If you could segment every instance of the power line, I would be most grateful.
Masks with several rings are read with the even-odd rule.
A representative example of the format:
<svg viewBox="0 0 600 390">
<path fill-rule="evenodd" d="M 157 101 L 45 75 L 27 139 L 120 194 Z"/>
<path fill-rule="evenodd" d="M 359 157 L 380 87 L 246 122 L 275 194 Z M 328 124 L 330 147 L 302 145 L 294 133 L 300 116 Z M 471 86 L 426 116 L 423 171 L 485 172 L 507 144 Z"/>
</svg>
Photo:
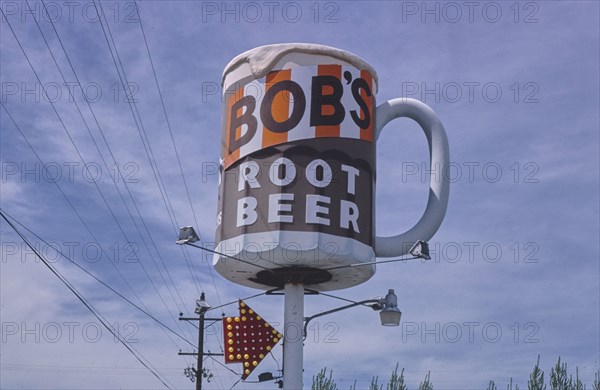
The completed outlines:
<svg viewBox="0 0 600 390">
<path fill-rule="evenodd" d="M 153 60 L 150 51 L 142 21 L 137 2 L 134 0 L 139 23 L 148 56 L 161 103 L 163 111 L 177 160 L 180 172 L 183 180 L 184 186 L 196 226 L 199 226 L 195 211 L 183 170 L 179 155 L 174 138 L 173 133 L 162 94 L 159 84 Z M 221 305 L 221 301 L 215 281 L 211 266 L 207 262 L 207 265 L 215 290 L 218 301 Z"/>
<path fill-rule="evenodd" d="M 101 245 L 100 245 L 98 240 L 66 194 L 62 189 L 58 181 L 54 181 L 54 183 L 57 187 L 59 191 L 81 222 L 86 230 L 90 235 L 98 246 L 102 254 L 114 268 L 127 286 L 144 307 L 146 311 L 148 311 L 143 302 L 115 264 L 109 259 Z M 12 116 L 4 104 L 0 101 L 0 105 L 3 108 L 15 127 L 21 135 L 44 169 L 46 165 L 33 147 Z M 167 333 L 168 338 L 177 345 Z"/>
<path fill-rule="evenodd" d="M 93 309 L 91 304 L 87 302 L 79 292 L 69 283 L 67 279 L 51 266 L 38 252 L 34 247 L 20 232 L 5 215 L 1 210 L 0 214 L 4 220 L 8 223 L 15 232 L 54 275 L 69 289 L 100 322 L 122 345 L 126 347 L 129 352 L 145 367 L 168 389 L 172 388 L 161 378 L 155 370 L 150 367 L 147 363 L 142 360 L 142 355 L 138 352 L 134 352 L 134 348 L 127 345 L 124 341 L 105 321 L 100 314 Z"/>
<path fill-rule="evenodd" d="M 3 363 L 2 370 L 12 371 L 35 372 L 68 373 L 68 374 L 115 375 L 113 374 L 121 375 L 136 376 L 147 375 L 147 370 L 144 368 L 108 367 L 72 365 L 51 365 L 29 364 L 19 364 Z M 178 374 L 182 371 L 178 368 L 160 368 L 161 373 Z"/>
<path fill-rule="evenodd" d="M 136 103 L 132 100 L 128 98 L 126 100 L 129 106 L 151 167 L 164 202 L 173 227 L 176 232 L 178 231 L 176 220 L 172 205 L 168 196 L 161 173 L 155 158 Z M 118 50 L 108 23 L 105 16 L 100 0 L 97 6 L 95 0 L 93 2 L 103 33 L 124 92 L 127 97 L 129 92 L 129 83 Z M 104 16 L 104 23 L 102 20 Z"/>
<path fill-rule="evenodd" d="M 238 300 L 232 301 L 215 307 L 211 307 L 209 310 L 209 311 L 224 307 L 229 305 L 234 304 L 239 302 L 239 298 Z M 245 298 L 243 298 L 240 300 L 246 301 L 256 297 L 261 296 L 266 294 L 266 292 L 262 292 Z"/>
<path fill-rule="evenodd" d="M 234 256 L 228 255 L 224 253 L 214 250 L 198 245 L 188 242 L 186 244 L 203 250 L 208 252 L 229 258 L 246 264 L 249 265 L 260 268 L 264 270 L 271 271 L 269 268 L 259 265 L 246 261 Z"/>
<path fill-rule="evenodd" d="M 221 366 L 237 376 L 241 376 L 242 375 L 236 372 L 230 368 L 226 366 L 222 363 L 220 362 L 212 356 L 209 355 L 208 358 L 212 359 L 215 362 Z"/>
<path fill-rule="evenodd" d="M 91 138 L 106 167 L 108 165 L 94 137 L 91 133 L 91 131 L 77 103 L 75 98 L 72 94 L 71 90 L 69 88 L 69 93 L 73 99 L 77 108 L 77 110 L 82 119 Z M 115 186 L 127 210 L 143 241 L 153 261 L 154 261 L 152 254 L 145 241 L 143 236 L 140 231 L 130 210 L 118 187 L 115 183 Z M 50 21 L 59 41 L 67 59 L 70 65 L 74 75 L 77 80 L 77 84 L 81 89 L 81 85 L 70 60 L 61 39 L 57 32 L 51 17 Z M 47 41 L 42 31 L 41 30 L 40 26 L 35 19 L 37 26 L 48 49 L 61 76 L 66 84 L 66 80 L 56 59 L 52 51 L 49 46 Z M 96 122 L 104 140 L 113 160 L 116 164 L 116 160 L 104 135 L 96 117 L 96 116 L 91 108 L 86 96 L 84 92 L 83 96 Z M 65 125 L 61 117 L 53 104 L 52 107 L 65 131 L 69 137 L 81 160 L 85 165 L 85 161 L 82 156 L 69 133 L 67 130 Z M 96 183 L 97 190 L 103 199 L 115 221 L 119 227 L 121 231 L 125 236 L 126 240 L 128 238 L 120 225 L 118 220 L 108 205 L 107 201 L 102 193 Z M 11 26 L 11 30 L 20 47 L 37 79 L 41 84 L 41 81 L 34 68 L 32 64 L 27 57 L 27 56 L 14 31 Z M 67 201 L 69 203 L 89 232 L 97 243 L 97 240 L 87 225 L 72 204 L 64 192 L 61 189 L 61 192 Z M 149 236 L 151 237 L 147 227 L 140 212 L 130 191 L 126 184 L 125 185 L 128 191 L 130 197 L 135 206 L 139 216 L 143 223 Z M 133 303 L 107 285 L 105 287 L 109 288 L 124 299 L 125 299 L 131 304 L 149 316 L 149 313 Z M 41 160 L 23 133 L 19 130 L 19 131 L 26 141 L 32 150 L 36 155 L 40 161 L 45 167 L 45 165 Z M 120 272 L 119 273 L 124 280 L 136 296 L 140 301 L 142 305 L 144 305 L 140 298 L 135 293 L 135 292 Z M 217 295 L 218 297 L 218 290 L 214 278 L 212 274 L 212 270 L 209 265 L 209 269 Z M 3 104 L 3 107 L 15 125 L 18 127 L 16 123 L 10 114 L 7 109 Z M 188 199 L 192 208 L 191 200 L 188 189 L 186 183 L 186 192 L 188 196 Z M 160 179 L 166 195 L 166 188 L 162 179 Z M 157 169 L 158 171 L 158 166 L 153 155 L 152 158 Z M 178 162 L 180 163 L 178 154 L 176 148 L 175 144 L 174 144 L 176 155 L 177 153 Z M 164 102 L 162 98 L 162 93 L 161 95 L 161 102 L 163 105 L 164 110 Z M 144 39 L 146 44 L 148 50 L 147 42 L 144 33 Z M 150 145 L 146 135 L 146 141 L 149 147 Z M 194 218 L 197 224 L 196 216 L 194 209 Z M 154 69 L 154 65 L 152 63 L 153 71 L 155 74 L 156 79 L 156 74 Z M 168 274 L 168 271 L 165 266 L 163 261 L 163 266 Z M 185 177 L 182 170 L 182 176 L 185 182 Z M 171 212 L 175 217 L 175 215 L 171 206 Z M 156 252 L 160 255 L 155 245 L 154 245 Z M 121 173 L 122 172 L 118 171 L 121 178 L 123 178 Z M 146 274 L 152 283 L 152 280 L 146 272 Z M 169 273 L 169 278 L 171 278 L 171 282 L 174 284 Z M 163 282 L 168 286 L 163 277 Z M 169 128 L 172 137 L 172 132 L 170 128 L 170 123 Z M 157 321 L 159 321 L 154 317 L 150 317 Z M 161 297 L 157 290 L 157 293 L 161 298 L 162 301 L 162 295 Z M 75 264 L 71 259 L 67 259 Z M 196 285 L 198 289 L 197 282 L 195 279 Z M 157 85 L 158 87 L 158 80 L 156 80 Z M 101 247 L 101 249 L 104 255 L 105 254 Z M 157 269 L 159 269 L 160 274 L 160 269 L 157 265 Z M 176 334 L 176 333 L 169 328 L 172 332 Z M 6 14 L 5 16 L 3 12 L 3 15 L 6 19 Z M 45 5 L 42 0 L 44 7 L 45 9 Z M 28 7 L 30 2 L 27 2 Z M 176 290 L 179 296 L 179 293 L 176 288 Z M 166 110 L 165 108 L 165 116 L 166 114 Z M 140 124 L 141 122 L 141 116 L 140 118 Z M 60 186 L 58 186 L 58 187 L 60 191 Z M 90 276 L 94 276 L 91 273 Z M 220 296 L 219 298 L 219 304 L 220 302 Z M 159 188 L 161 188 L 160 185 L 159 183 Z M 101 8 L 103 6 L 100 4 Z M 148 52 L 149 56 L 151 54 Z M 17 223 L 19 222 L 15 220 Z M 61 253 L 61 255 L 65 255 Z M 169 205 L 170 207 L 170 200 Z M 180 337 L 182 336 L 177 335 Z M 111 38 L 112 41 L 112 35 Z M 114 46 L 114 40 L 113 43 Z M 116 51 L 116 45 L 115 48 Z M 160 88 L 159 91 L 160 94 Z M 46 91 L 43 92 L 46 93 Z M 137 107 L 136 110 L 137 113 Z M 138 114 L 139 117 L 139 111 Z M 160 176 L 160 170 L 159 173 Z M 162 257 L 161 260 L 162 263 Z M 121 66 L 122 68 L 122 63 Z M 134 118 L 135 120 L 135 115 Z M 168 121 L 168 116 L 167 119 Z M 152 166 L 152 161 L 151 164 Z M 180 167 L 181 169 L 181 164 Z M 156 267 L 156 262 L 155 265 Z M 194 272 L 195 274 L 195 269 Z M 162 278 L 162 273 L 161 276 Z M 155 289 L 156 291 L 156 286 Z M 181 295 L 180 298 L 181 300 Z M 163 303 L 164 305 L 164 300 Z"/>
<path fill-rule="evenodd" d="M 155 158 L 143 124 L 141 116 L 134 101 L 126 99 L 132 115 L 146 154 L 148 158 L 155 179 L 174 231 L 177 233 L 179 229 L 173 209 L 157 163 Z M 127 95 L 129 91 L 126 87 L 129 83 L 109 26 L 103 11 L 101 2 L 98 2 L 100 10 L 96 4 L 95 0 L 92 0 L 96 11 L 99 17 L 99 22 L 108 47 L 120 81 L 125 94 Z M 192 276 L 197 276 L 191 264 L 191 260 L 186 251 L 182 248 L 182 252 L 187 263 Z M 104 15 L 104 22 L 101 20 Z M 119 65 L 121 69 L 119 72 Z M 109 43 L 112 42 L 113 46 Z"/>
<path fill-rule="evenodd" d="M 322 292 L 318 292 L 319 295 L 327 296 L 328 297 L 333 298 L 347 302 L 365 306 L 369 307 L 371 307 L 366 304 L 363 304 L 353 300 L 345 298 Z"/>
<path fill-rule="evenodd" d="M 84 166 L 88 166 L 81 153 L 76 145 L 63 120 L 56 108 L 52 100 L 47 95 L 46 91 L 43 87 L 42 89 L 68 138 L 73 146 Z M 35 69 L 8 19 L 0 7 L 0 11 L 7 22 L 7 24 L 23 54 L 40 85 L 42 85 L 41 79 Z M 94 179 L 93 183 L 112 217 L 127 242 L 131 242 L 127 236 L 103 193 L 95 180 Z M 138 262 L 166 309 L 177 323 L 172 313 L 170 313 L 169 309 L 161 294 L 159 292 L 154 282 L 148 273 L 145 267 L 141 261 Z"/>
<path fill-rule="evenodd" d="M 89 228 L 89 227 L 60 186 L 56 180 L 54 182 L 59 191 L 80 220 L 80 221 L 98 246 L 103 256 L 107 258 L 107 255 L 95 236 Z M 43 167 L 47 166 L 41 159 L 27 138 L 21 130 L 10 113 L 1 101 L 0 104 L 10 118 L 14 125 Z M 128 287 L 143 305 L 143 303 L 131 286 L 113 262 L 108 259 L 108 262 L 112 265 Z M 177 343 L 161 328 L 173 343 L 177 346 Z"/>
<path fill-rule="evenodd" d="M 89 110 L 104 141 L 112 159 L 117 167 L 117 171 L 121 180 L 125 187 L 141 221 L 146 231 L 164 269 L 183 307 L 186 306 L 168 270 L 142 215 L 122 173 L 118 168 L 118 164 L 96 116 L 85 93 L 66 49 L 54 24 L 53 18 L 48 18 L 63 51 L 80 90 Z M 179 304 L 177 303 L 169 285 L 165 279 L 140 229 L 115 180 L 112 181 L 114 185 L 150 257 L 169 293 L 178 310 L 181 311 Z M 88 133 L 106 168 L 110 173 L 110 169 L 92 133 L 70 88 L 68 90 L 74 104 L 86 128 Z M 59 65 L 37 20 L 34 18 L 37 27 L 52 58 L 57 69 L 66 85 L 67 81 Z M 44 2 L 42 1 L 45 11 L 49 14 Z M 27 5 L 31 9 L 28 0 L 26 0 Z"/>
<path fill-rule="evenodd" d="M 54 181 L 54 185 L 55 184 L 67 203 L 72 209 L 86 230 L 90 235 L 93 239 L 95 243 L 99 246 L 103 255 L 108 258 L 104 250 L 100 244 L 98 240 L 91 230 L 88 225 L 80 214 L 66 194 L 62 189 L 58 181 Z M 4 104 L 0 100 L 0 105 L 5 111 L 15 127 L 29 147 L 38 160 L 42 165 L 45 169 L 46 165 L 33 147 L 33 146 L 18 125 Z M 143 303 L 135 291 L 113 262 L 108 259 L 108 261 L 115 269 L 119 275 L 132 292 L 137 299 L 143 304 Z"/>
<path fill-rule="evenodd" d="M 15 218 L 0 208 L 0 212 L 11 219 L 38 239 L 56 251 L 60 255 L 104 286 L 138 310 L 175 335 L 192 346 L 195 345 L 189 341 L 148 312 L 137 305 L 117 291 L 109 285 L 87 270 L 78 264 L 72 259 L 58 249 L 53 247 L 52 245 Z"/>
<path fill-rule="evenodd" d="M 137 210 L 137 206 L 127 185 L 127 181 L 123 178 L 120 170 L 109 146 L 102 130 L 82 88 L 62 41 L 55 28 L 52 18 L 48 18 L 52 25 L 73 73 L 81 90 L 90 110 L 103 137 L 108 149 L 112 156 L 120 176 Z M 137 224 L 115 180 L 112 181 L 139 235 L 162 279 L 165 284 L 176 306 L 180 308 L 174 298 L 170 288 L 164 278 Z M 68 88 L 69 94 L 91 139 L 97 150 L 106 168 L 110 173 L 110 169 L 93 135 L 70 88 Z M 66 85 L 68 85 L 65 77 L 43 32 L 37 19 L 33 19 L 60 75 Z M 164 266 L 164 262 L 147 228 L 146 229 L 161 261 L 181 302 L 185 306 L 181 297 L 168 271 Z M 31 11 L 31 7 L 28 0 L 25 1 Z M 145 226 L 145 223 L 138 210 L 140 218 Z M 49 13 L 44 3 L 43 3 L 45 12 Z"/>
</svg>

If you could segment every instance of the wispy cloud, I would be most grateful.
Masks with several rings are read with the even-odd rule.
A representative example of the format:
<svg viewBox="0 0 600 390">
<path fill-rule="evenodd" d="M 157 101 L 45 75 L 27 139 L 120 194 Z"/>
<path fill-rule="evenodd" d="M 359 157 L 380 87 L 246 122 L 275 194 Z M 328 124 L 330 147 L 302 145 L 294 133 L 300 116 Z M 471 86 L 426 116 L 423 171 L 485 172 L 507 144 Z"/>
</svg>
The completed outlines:
<svg viewBox="0 0 600 390">
<path fill-rule="evenodd" d="M 491 378 L 502 388 L 512 376 L 522 388 L 538 354 L 546 372 L 560 355 L 589 385 L 598 366 L 599 223 L 598 4 L 587 2 L 318 2 L 247 3 L 239 2 L 137 2 L 179 155 L 175 154 L 133 2 L 102 3 L 148 139 L 142 141 L 108 47 L 92 3 L 46 1 L 57 30 L 101 128 L 101 133 L 77 85 L 65 86 L 34 21 L 35 16 L 69 84 L 76 80 L 40 2 L 31 1 L 32 15 L 23 1 L 2 1 L 2 7 L 42 82 L 38 83 L 4 18 L 1 23 L 1 100 L 44 163 L 45 170 L 2 108 L 1 114 L 2 209 L 71 256 L 73 260 L 195 344 L 196 328 L 177 320 L 180 311 L 190 316 L 199 290 L 206 291 L 209 302 L 216 306 L 259 292 L 229 283 L 211 268 L 211 256 L 196 250 L 183 250 L 175 245 L 177 225 L 196 225 L 205 244 L 214 240 L 222 111 L 221 72 L 230 59 L 251 47 L 280 42 L 318 42 L 356 53 L 377 68 L 380 81 L 378 102 L 400 96 L 420 99 L 432 106 L 444 123 L 450 142 L 452 166 L 430 172 L 425 141 L 417 125 L 403 120 L 387 127 L 378 146 L 377 234 L 396 234 L 415 224 L 424 209 L 430 176 L 452 179 L 448 216 L 431 243 L 432 261 L 383 264 L 371 280 L 355 288 L 333 293 L 356 300 L 379 296 L 394 287 L 404 316 L 400 328 L 380 328 L 377 314 L 366 308 L 355 308 L 316 320 L 305 342 L 305 386 L 322 366 L 331 368 L 340 387 L 367 387 L 373 375 L 385 382 L 398 361 L 412 389 L 430 371 L 435 388 L 483 388 Z M 47 269 L 2 221 L 2 388 L 161 388 L 160 382 L 146 371 Z M 194 360 L 176 355 L 179 349 L 190 351 L 193 347 L 161 327 L 27 233 L 28 237 L 105 317 L 176 388 L 192 387 L 182 370 Z M 248 302 L 281 331 L 283 299 L 278 296 L 263 296 Z M 239 378 L 209 358 L 205 364 L 215 375 L 206 388 L 230 388 Z M 322 296 L 306 297 L 306 315 L 344 303 Z M 207 330 L 207 349 L 221 351 L 221 328 Z M 48 101 L 52 101 L 84 160 L 80 158 Z M 177 159 L 179 156 L 196 216 L 192 213 Z M 274 371 L 278 364 L 269 356 L 259 368 Z M 70 97 L 70 87 L 83 113 L 85 124 Z M 227 316 L 237 312 L 235 303 L 222 309 Z M 265 388 L 261 385 L 241 382 L 237 388 Z M 158 168 L 165 186 L 157 183 L 153 166 Z M 281 366 L 281 346 L 273 353 Z M 144 144 L 154 152 L 150 162 Z"/>
</svg>

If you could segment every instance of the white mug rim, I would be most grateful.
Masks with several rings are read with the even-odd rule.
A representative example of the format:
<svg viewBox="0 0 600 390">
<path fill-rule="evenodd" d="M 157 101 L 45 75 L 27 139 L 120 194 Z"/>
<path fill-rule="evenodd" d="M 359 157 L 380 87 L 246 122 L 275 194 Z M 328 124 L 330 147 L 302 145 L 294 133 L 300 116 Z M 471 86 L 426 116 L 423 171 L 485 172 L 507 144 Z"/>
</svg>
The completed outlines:
<svg viewBox="0 0 600 390">
<path fill-rule="evenodd" d="M 360 57 L 347 51 L 333 47 L 319 44 L 305 43 L 280 43 L 261 46 L 251 49 L 240 54 L 231 60 L 224 69 L 221 82 L 223 86 L 227 75 L 245 63 L 249 64 L 254 78 L 257 79 L 264 77 L 281 58 L 290 53 L 302 53 L 310 55 L 318 55 L 327 56 L 350 63 L 352 65 L 358 69 L 365 70 L 370 72 L 377 88 L 378 84 L 378 77 L 376 71 L 370 64 Z"/>
</svg>

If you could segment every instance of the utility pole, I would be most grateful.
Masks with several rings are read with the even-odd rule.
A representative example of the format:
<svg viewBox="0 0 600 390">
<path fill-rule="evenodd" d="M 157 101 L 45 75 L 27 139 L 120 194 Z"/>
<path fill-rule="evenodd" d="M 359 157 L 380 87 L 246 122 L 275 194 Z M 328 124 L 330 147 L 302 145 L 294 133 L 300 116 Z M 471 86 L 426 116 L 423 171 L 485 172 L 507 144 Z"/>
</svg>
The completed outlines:
<svg viewBox="0 0 600 390">
<path fill-rule="evenodd" d="M 195 373 L 196 386 L 196 390 L 202 390 L 202 379 L 204 375 L 203 364 L 203 356 L 223 356 L 223 353 L 204 353 L 204 328 L 205 320 L 214 321 L 221 321 L 221 318 L 205 318 L 205 313 L 212 307 L 205 300 L 205 294 L 202 292 L 199 300 L 196 301 L 196 307 L 195 311 L 198 315 L 198 318 L 192 317 L 180 317 L 179 320 L 192 321 L 199 321 L 198 330 L 198 352 L 179 352 L 178 355 L 197 355 L 197 365 Z"/>
</svg>

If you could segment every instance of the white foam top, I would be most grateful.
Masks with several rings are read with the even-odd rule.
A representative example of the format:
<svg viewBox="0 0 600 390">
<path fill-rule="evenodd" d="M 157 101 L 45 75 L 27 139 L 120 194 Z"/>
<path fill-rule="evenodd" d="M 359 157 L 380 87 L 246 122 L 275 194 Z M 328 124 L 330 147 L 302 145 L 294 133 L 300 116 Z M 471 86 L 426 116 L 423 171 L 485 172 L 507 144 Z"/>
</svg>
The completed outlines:
<svg viewBox="0 0 600 390">
<path fill-rule="evenodd" d="M 286 43 L 282 44 L 275 44 L 258 47 L 245 52 L 237 56 L 227 64 L 223 72 L 222 83 L 228 74 L 244 63 L 248 63 L 255 78 L 260 78 L 265 76 L 283 56 L 291 52 L 308 54 L 329 56 L 349 63 L 361 70 L 366 70 L 370 72 L 377 86 L 378 80 L 377 74 L 374 68 L 361 58 L 353 54 L 343 50 L 328 46 L 316 44 L 302 43 Z"/>
</svg>

